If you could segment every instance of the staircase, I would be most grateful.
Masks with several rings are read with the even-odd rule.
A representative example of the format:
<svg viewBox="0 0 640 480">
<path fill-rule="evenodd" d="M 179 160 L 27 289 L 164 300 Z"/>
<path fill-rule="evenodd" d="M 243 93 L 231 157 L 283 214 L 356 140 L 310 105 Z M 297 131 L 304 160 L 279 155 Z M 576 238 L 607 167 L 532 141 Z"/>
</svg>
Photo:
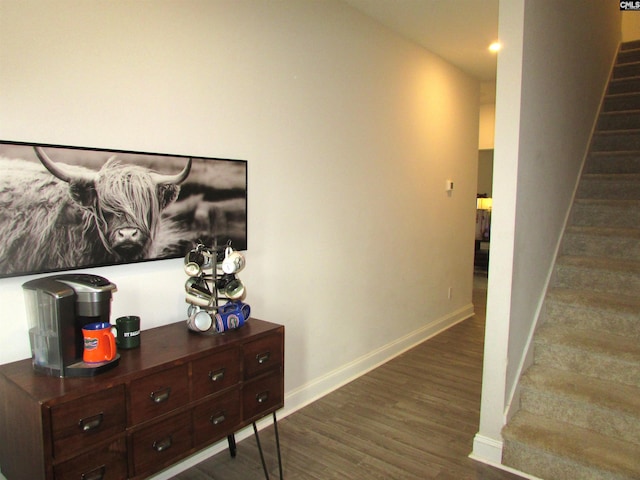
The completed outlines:
<svg viewBox="0 0 640 480">
<path fill-rule="evenodd" d="M 503 430 L 503 464 L 545 480 L 640 480 L 640 41 L 622 44 L 603 104 L 587 161 L 554 271 L 554 278 L 545 299 L 544 322 L 534 337 L 534 362 L 521 379 L 520 409 Z"/>
</svg>

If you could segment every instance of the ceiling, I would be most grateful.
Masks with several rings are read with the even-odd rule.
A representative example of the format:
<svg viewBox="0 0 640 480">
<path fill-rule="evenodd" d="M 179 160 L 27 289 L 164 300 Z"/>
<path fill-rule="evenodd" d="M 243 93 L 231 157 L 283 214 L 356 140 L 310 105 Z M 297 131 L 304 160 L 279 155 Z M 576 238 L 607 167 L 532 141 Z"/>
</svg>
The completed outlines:
<svg viewBox="0 0 640 480">
<path fill-rule="evenodd" d="M 488 45 L 498 39 L 498 0 L 344 0 L 350 5 L 372 17 L 384 25 L 441 57 L 482 82 L 495 82 L 496 74 L 496 55 L 488 51 Z"/>
</svg>

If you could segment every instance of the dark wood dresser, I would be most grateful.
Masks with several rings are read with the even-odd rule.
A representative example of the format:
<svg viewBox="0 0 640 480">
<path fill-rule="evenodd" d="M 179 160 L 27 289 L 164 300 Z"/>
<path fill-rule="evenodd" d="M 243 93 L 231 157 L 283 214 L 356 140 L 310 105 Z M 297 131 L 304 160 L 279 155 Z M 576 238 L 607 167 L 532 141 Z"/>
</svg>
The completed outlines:
<svg viewBox="0 0 640 480">
<path fill-rule="evenodd" d="M 114 369 L 90 378 L 56 378 L 34 373 L 30 358 L 0 366 L 0 470 L 10 480 L 81 480 L 115 480 L 145 478 L 281 408 L 284 403 L 284 326 L 252 318 L 240 328 L 217 335 L 194 334 L 181 322 L 142 331 L 140 348 L 120 351 L 120 364 Z"/>
</svg>

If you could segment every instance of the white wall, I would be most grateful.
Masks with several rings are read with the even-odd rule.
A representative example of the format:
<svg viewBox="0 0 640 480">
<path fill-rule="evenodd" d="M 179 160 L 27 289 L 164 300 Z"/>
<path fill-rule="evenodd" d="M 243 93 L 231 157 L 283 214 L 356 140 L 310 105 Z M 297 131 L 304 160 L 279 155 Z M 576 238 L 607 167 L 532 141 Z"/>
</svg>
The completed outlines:
<svg viewBox="0 0 640 480">
<path fill-rule="evenodd" d="M 640 16 L 639 12 L 635 11 L 623 11 L 622 14 L 622 41 L 627 42 L 636 40 L 640 40 Z"/>
<path fill-rule="evenodd" d="M 565 223 L 596 116 L 620 37 L 620 12 L 617 4 L 593 0 L 581 2 L 579 9 L 571 0 L 508 0 L 500 3 L 499 34 L 504 47 L 498 59 L 492 226 L 492 244 L 489 278 L 483 390 L 480 426 L 474 445 L 474 457 L 500 464 L 501 439 L 500 433 L 523 366 L 528 360 L 529 344 L 536 322 L 563 227 Z"/>
<path fill-rule="evenodd" d="M 480 104 L 479 131 L 479 150 L 490 150 L 494 148 L 495 128 L 495 103 Z"/>
<path fill-rule="evenodd" d="M 249 250 L 243 275 L 254 316 L 286 325 L 286 409 L 292 410 L 472 312 L 471 302 L 478 132 L 478 83 L 437 57 L 401 39 L 340 1 L 184 0 L 86 2 L 78 0 L 23 0 L 0 2 L 0 138 L 7 140 L 241 159 L 249 161 Z M 181 259 L 92 270 L 117 283 L 112 315 L 140 314 L 144 329 L 181 320 L 185 315 Z M 0 279 L 1 318 L 0 364 L 29 356 L 29 349 L 21 278 Z M 455 181 L 452 195 L 445 193 L 446 179 Z"/>
</svg>

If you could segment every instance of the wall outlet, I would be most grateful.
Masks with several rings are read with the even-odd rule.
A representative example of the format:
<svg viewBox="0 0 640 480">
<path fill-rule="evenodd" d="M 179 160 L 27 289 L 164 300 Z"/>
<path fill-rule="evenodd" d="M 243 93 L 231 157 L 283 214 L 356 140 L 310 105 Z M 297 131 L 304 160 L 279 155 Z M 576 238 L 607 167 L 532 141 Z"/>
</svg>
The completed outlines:
<svg viewBox="0 0 640 480">
<path fill-rule="evenodd" d="M 451 285 L 448 289 L 448 293 L 447 295 L 449 300 L 451 300 L 452 296 L 452 289 Z"/>
</svg>

